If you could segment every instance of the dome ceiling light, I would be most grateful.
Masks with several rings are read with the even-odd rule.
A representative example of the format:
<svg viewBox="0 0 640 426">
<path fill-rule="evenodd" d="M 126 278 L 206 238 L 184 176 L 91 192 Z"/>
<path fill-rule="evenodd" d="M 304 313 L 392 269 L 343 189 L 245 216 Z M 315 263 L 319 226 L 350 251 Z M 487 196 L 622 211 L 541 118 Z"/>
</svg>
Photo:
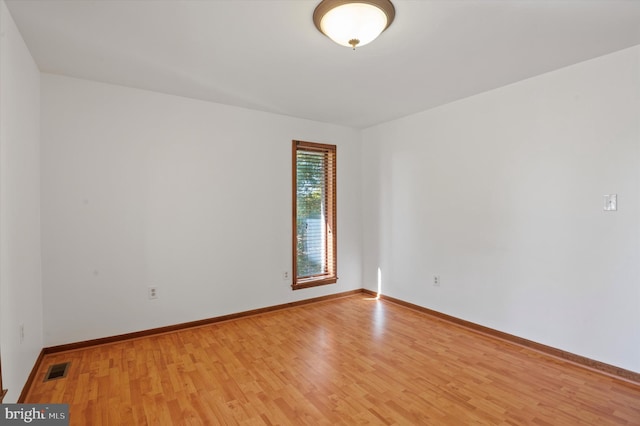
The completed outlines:
<svg viewBox="0 0 640 426">
<path fill-rule="evenodd" d="M 395 15 L 395 9 L 390 0 L 323 0 L 315 9 L 313 16 L 314 23 L 318 30 L 340 45 L 354 48 L 364 46 L 377 38 L 393 22 Z"/>
</svg>

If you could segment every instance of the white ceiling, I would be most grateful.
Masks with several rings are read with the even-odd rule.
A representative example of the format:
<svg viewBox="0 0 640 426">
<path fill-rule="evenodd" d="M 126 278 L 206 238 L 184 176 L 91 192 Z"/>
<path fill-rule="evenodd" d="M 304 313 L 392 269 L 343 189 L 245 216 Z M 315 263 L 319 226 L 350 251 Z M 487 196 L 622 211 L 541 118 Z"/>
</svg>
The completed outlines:
<svg viewBox="0 0 640 426">
<path fill-rule="evenodd" d="M 100 81 L 359 128 L 391 120 L 640 43 L 640 1 L 592 0 L 501 0 L 469 0 L 463 1 L 393 0 L 397 16 L 391 27 L 374 42 L 355 51 L 336 45 L 314 28 L 311 15 L 319 0 L 6 0 L 8 7 L 41 71 Z"/>
</svg>

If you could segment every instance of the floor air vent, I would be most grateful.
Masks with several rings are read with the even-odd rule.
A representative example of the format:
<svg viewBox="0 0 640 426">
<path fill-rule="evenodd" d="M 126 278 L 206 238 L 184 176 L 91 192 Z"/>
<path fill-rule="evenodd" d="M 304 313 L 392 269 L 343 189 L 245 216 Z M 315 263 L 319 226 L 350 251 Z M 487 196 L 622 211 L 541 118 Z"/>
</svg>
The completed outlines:
<svg viewBox="0 0 640 426">
<path fill-rule="evenodd" d="M 70 363 L 71 362 L 65 362 L 67 363 L 57 364 L 50 366 L 45 377 L 44 382 L 48 381 L 66 377 Z"/>
</svg>

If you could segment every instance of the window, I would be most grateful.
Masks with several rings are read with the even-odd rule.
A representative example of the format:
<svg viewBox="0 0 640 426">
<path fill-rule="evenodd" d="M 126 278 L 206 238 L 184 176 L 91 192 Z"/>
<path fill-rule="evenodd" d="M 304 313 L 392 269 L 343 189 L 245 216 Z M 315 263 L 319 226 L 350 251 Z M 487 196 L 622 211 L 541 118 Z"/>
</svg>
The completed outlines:
<svg viewBox="0 0 640 426">
<path fill-rule="evenodd" d="M 309 142 L 293 141 L 293 290 L 297 289 L 333 283 L 337 282 L 336 182 L 336 146 Z"/>
</svg>

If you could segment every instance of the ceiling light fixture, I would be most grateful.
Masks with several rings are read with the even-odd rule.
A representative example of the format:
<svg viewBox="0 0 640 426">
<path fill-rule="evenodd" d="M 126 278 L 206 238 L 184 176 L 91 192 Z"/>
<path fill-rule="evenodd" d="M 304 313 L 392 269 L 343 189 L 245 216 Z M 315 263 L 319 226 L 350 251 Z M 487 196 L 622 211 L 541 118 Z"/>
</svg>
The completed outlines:
<svg viewBox="0 0 640 426">
<path fill-rule="evenodd" d="M 395 9 L 390 0 L 323 0 L 316 8 L 313 15 L 315 26 L 324 34 L 337 43 L 343 46 L 355 48 L 366 45 L 378 37 L 393 22 L 395 15 Z"/>
</svg>

